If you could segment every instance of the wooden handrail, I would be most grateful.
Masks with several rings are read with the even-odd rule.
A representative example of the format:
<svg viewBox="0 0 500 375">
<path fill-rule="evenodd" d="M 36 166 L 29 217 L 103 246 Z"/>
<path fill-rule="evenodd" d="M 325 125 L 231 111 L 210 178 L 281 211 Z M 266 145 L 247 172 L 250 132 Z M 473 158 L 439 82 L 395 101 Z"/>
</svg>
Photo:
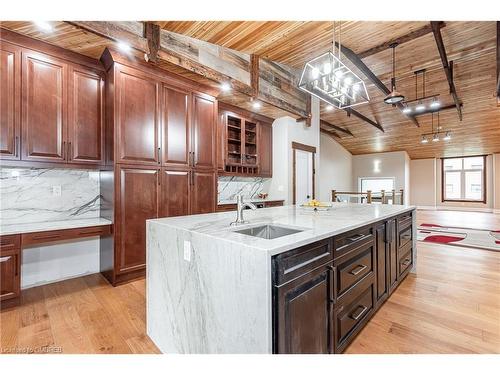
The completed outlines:
<svg viewBox="0 0 500 375">
<path fill-rule="evenodd" d="M 381 192 L 374 192 L 370 190 L 363 192 L 354 192 L 342 191 L 332 190 L 332 200 L 334 203 L 339 195 L 358 195 L 367 197 L 367 203 L 372 203 L 373 199 L 376 195 L 380 194 L 382 204 L 387 204 L 386 199 L 388 197 L 385 190 L 381 190 Z M 403 205 L 404 203 L 404 189 L 400 189 L 399 192 L 392 188 L 391 194 L 392 200 L 392 204 L 395 204 L 396 200 L 396 196 L 400 195 L 400 204 Z"/>
</svg>

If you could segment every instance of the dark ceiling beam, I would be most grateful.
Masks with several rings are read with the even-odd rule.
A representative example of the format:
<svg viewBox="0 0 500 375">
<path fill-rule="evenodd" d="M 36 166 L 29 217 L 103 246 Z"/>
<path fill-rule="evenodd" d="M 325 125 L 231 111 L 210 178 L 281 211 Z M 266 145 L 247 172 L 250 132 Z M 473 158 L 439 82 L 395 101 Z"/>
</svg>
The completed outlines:
<svg viewBox="0 0 500 375">
<path fill-rule="evenodd" d="M 365 116 L 355 110 L 351 108 L 347 108 L 346 111 L 349 113 L 347 114 L 351 114 L 364 121 L 375 127 L 380 130 L 380 131 L 385 132 L 385 131 L 381 125 Z"/>
<path fill-rule="evenodd" d="M 435 108 L 430 108 L 423 111 L 419 111 L 419 112 L 413 115 L 410 116 L 415 117 L 416 117 L 432 113 L 440 112 L 456 108 L 456 105 L 454 104 L 449 104 L 447 105 Z M 461 102 L 460 104 L 461 108 L 463 105 Z"/>
<path fill-rule="evenodd" d="M 341 51 L 352 64 L 358 69 L 382 92 L 387 96 L 391 91 L 364 63 L 359 56 L 350 49 L 344 46 L 341 46 Z M 405 115 L 402 113 L 404 116 L 413 122 L 415 126 L 419 127 L 420 126 L 418 122 L 415 118 Z M 397 106 L 400 110 L 404 107 L 400 102 Z M 338 47 L 338 43 L 336 42 L 336 46 Z"/>
<path fill-rule="evenodd" d="M 349 136 L 354 137 L 354 136 L 348 129 L 340 127 L 336 125 L 330 123 L 324 120 L 320 119 L 320 125 L 322 125 L 334 130 L 341 132 L 348 135 Z"/>
<path fill-rule="evenodd" d="M 453 79 L 452 64 L 449 63 L 446 52 L 440 29 L 440 21 L 431 21 L 431 25 L 436 43 L 447 79 L 449 86 L 450 94 L 452 95 L 458 114 L 460 121 L 462 121 L 462 112 L 461 103 L 458 97 L 454 83 Z"/>
<path fill-rule="evenodd" d="M 306 102 L 306 111 L 308 115 L 303 117 L 300 117 L 296 119 L 296 122 L 305 122 L 305 124 L 308 128 L 309 127 L 311 126 L 311 122 L 312 116 L 311 107 L 312 103 L 311 102 L 312 100 L 311 95 L 307 95 Z"/>
<path fill-rule="evenodd" d="M 172 37 L 165 37 L 164 31 L 160 30 L 160 47 L 157 53 L 159 59 L 173 64 L 204 77 L 219 84 L 228 83 L 232 89 L 238 91 L 239 93 L 253 97 L 253 91 L 252 87 L 244 82 L 229 76 L 215 67 L 210 67 L 199 61 L 200 53 L 194 54 L 193 50 L 208 48 L 203 46 L 193 47 L 190 43 L 177 40 L 172 40 Z M 126 23 L 122 22 L 94 21 L 67 21 L 65 22 L 86 31 L 116 42 L 126 42 L 134 49 L 143 53 L 149 53 L 148 40 L 144 37 L 143 30 L 139 31 L 135 28 L 128 27 Z M 267 92 L 259 92 L 257 100 L 278 108 L 298 117 L 309 117 L 309 113 L 300 105 L 294 104 L 287 100 Z M 278 91 L 283 91 L 277 86 L 272 86 Z M 230 64 L 230 62 L 225 61 L 225 63 Z"/>
<path fill-rule="evenodd" d="M 496 52 L 497 58 L 496 56 L 497 64 L 497 98 L 500 102 L 500 21 L 497 21 L 497 41 Z"/>
<path fill-rule="evenodd" d="M 320 128 L 321 133 L 325 134 L 335 140 L 340 139 L 342 138 L 334 131 L 328 131 L 322 128 Z"/>
<path fill-rule="evenodd" d="M 257 99 L 259 92 L 259 56 L 251 53 L 250 58 L 250 77 L 252 92 L 252 96 Z"/>
<path fill-rule="evenodd" d="M 145 56 L 147 61 L 157 62 L 158 56 L 158 52 L 160 48 L 160 26 L 156 24 L 149 22 L 144 22 L 144 36 L 147 40 L 148 47 L 148 51 Z"/>
<path fill-rule="evenodd" d="M 413 40 L 425 35 L 432 33 L 432 28 L 430 24 L 424 26 L 407 34 L 401 36 L 388 41 L 376 46 L 357 54 L 359 58 L 362 59 L 380 52 L 389 49 L 391 44 L 396 43 L 399 45 Z M 441 23 L 440 27 L 444 27 L 446 23 L 442 22 Z"/>
</svg>

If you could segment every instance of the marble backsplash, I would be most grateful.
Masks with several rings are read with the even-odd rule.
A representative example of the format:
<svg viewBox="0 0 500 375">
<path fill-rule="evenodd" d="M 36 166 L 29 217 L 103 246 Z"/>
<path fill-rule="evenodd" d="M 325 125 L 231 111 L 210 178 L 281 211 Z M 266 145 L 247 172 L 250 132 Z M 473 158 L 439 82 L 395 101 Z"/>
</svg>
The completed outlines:
<svg viewBox="0 0 500 375">
<path fill-rule="evenodd" d="M 218 178 L 218 202 L 229 201 L 234 201 L 237 194 L 242 194 L 245 199 L 258 198 L 258 194 L 262 192 L 269 192 L 270 178 L 252 177 L 222 176 Z"/>
<path fill-rule="evenodd" d="M 0 171 L 0 225 L 54 221 L 61 221 L 75 219 L 95 218 L 100 216 L 100 200 L 99 171 L 67 169 L 16 168 L 2 167 Z"/>
</svg>

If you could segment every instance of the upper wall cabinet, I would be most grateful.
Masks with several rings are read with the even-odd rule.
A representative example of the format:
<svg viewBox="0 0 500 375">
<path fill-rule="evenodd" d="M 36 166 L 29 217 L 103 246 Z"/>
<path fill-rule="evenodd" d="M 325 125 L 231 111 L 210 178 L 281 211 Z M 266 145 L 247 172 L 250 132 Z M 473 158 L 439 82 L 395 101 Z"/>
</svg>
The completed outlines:
<svg viewBox="0 0 500 375">
<path fill-rule="evenodd" d="M 217 109 L 215 100 L 207 95 L 199 94 L 193 94 L 193 145 L 192 150 L 193 156 L 193 166 L 198 169 L 216 169 L 216 121 Z"/>
<path fill-rule="evenodd" d="M 104 152 L 104 109 L 103 104 L 104 72 L 97 61 L 56 47 L 2 30 L 0 63 L 1 75 L 0 113 L 1 123 L 0 158 L 9 160 L 32 163 L 47 162 L 59 164 L 102 165 Z"/>
<path fill-rule="evenodd" d="M 70 68 L 70 74 L 68 96 L 69 97 L 68 140 L 68 149 L 69 153 L 68 157 L 70 161 L 80 163 L 102 163 L 104 154 L 104 109 L 103 96 L 104 78 L 102 73 L 83 69 L 79 67 Z"/>
<path fill-rule="evenodd" d="M 219 109 L 220 112 L 218 130 L 217 163 L 218 167 L 222 174 L 233 175 L 249 176 L 272 177 L 272 119 L 259 115 L 225 104 Z"/>
<path fill-rule="evenodd" d="M 7 43 L 0 43 L 0 154 L 2 159 L 9 159 L 20 160 L 20 106 L 21 76 L 21 51 L 20 47 Z"/>
<path fill-rule="evenodd" d="M 22 119 L 22 133 L 23 159 L 37 161 L 66 162 L 66 150 L 67 94 L 65 82 L 67 78 L 67 64 L 60 60 L 34 52 L 27 52 L 23 54 L 22 79 L 22 98 L 23 102 Z"/>
<path fill-rule="evenodd" d="M 190 163 L 191 132 L 190 125 L 191 94 L 187 91 L 175 88 L 165 85 L 162 91 L 162 116 L 162 143 L 161 141 L 162 152 L 161 161 L 166 165 L 188 167 Z"/>
<path fill-rule="evenodd" d="M 118 65 L 115 71 L 115 84 L 116 90 L 115 97 L 116 109 L 115 116 L 116 146 L 117 154 L 115 160 L 120 163 L 151 165 L 159 164 L 160 150 L 158 142 L 159 134 L 159 94 L 160 84 L 153 78 L 135 69 Z"/>
</svg>

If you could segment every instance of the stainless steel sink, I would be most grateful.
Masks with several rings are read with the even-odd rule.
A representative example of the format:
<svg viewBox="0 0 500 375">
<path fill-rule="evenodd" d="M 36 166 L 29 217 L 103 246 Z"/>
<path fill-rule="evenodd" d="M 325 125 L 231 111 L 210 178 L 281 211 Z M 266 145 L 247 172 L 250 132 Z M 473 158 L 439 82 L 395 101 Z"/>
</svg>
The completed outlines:
<svg viewBox="0 0 500 375">
<path fill-rule="evenodd" d="M 298 233 L 304 231 L 300 229 L 289 228 L 273 225 L 261 225 L 263 226 L 258 226 L 234 231 L 234 232 L 250 236 L 257 237 L 265 239 L 273 239 L 293 234 Z"/>
</svg>

